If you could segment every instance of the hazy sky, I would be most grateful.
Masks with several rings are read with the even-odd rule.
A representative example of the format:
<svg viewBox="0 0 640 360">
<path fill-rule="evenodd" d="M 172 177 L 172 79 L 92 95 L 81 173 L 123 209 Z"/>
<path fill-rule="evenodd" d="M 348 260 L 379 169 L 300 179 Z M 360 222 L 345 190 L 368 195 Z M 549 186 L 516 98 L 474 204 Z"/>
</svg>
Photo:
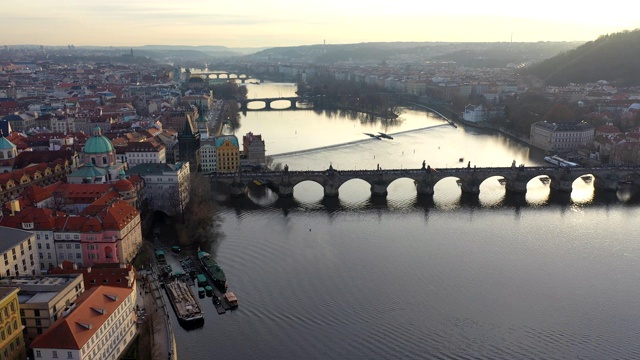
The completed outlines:
<svg viewBox="0 0 640 360">
<path fill-rule="evenodd" d="M 108 0 L 2 0 L 2 11 L 0 15 L 0 45 L 30 44 L 45 45 L 96 45 L 135 46 L 149 44 L 188 45 L 220 45 L 230 47 L 269 47 L 319 44 L 326 40 L 327 44 L 337 44 L 382 41 L 510 41 L 512 36 L 514 41 L 590 41 L 604 34 L 640 28 L 640 20 L 630 0 L 611 0 L 603 2 L 581 2 L 566 0 L 509 1 L 505 0 L 460 0 L 456 1 L 418 0 L 315 0 Z"/>
</svg>

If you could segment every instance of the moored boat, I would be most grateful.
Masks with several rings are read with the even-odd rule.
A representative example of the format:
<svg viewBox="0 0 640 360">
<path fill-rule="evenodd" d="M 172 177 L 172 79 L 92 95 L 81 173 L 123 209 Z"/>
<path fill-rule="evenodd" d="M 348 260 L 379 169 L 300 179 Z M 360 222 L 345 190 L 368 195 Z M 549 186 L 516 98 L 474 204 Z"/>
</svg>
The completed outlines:
<svg viewBox="0 0 640 360">
<path fill-rule="evenodd" d="M 224 294 L 225 299 L 228 301 L 228 302 L 232 309 L 234 309 L 238 307 L 238 301 L 236 296 L 233 292 L 229 291 Z"/>
<path fill-rule="evenodd" d="M 200 305 L 196 299 L 187 283 L 177 278 L 172 278 L 164 284 L 170 301 L 180 323 L 184 325 L 196 325 L 202 323 L 204 319 L 203 312 Z"/>
<path fill-rule="evenodd" d="M 198 259 L 204 268 L 208 275 L 212 278 L 214 285 L 223 291 L 227 289 L 227 283 L 226 276 L 224 272 L 214 259 L 213 259 L 209 253 L 202 251 L 198 251 Z"/>
</svg>

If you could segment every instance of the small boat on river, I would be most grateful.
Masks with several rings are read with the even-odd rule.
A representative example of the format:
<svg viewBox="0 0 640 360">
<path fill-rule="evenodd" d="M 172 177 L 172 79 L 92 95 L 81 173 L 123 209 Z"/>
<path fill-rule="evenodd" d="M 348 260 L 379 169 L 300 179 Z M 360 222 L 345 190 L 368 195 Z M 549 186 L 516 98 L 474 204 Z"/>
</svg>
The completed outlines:
<svg viewBox="0 0 640 360">
<path fill-rule="evenodd" d="M 224 294 L 225 299 L 228 301 L 228 302 L 232 309 L 234 309 L 238 307 L 238 301 L 236 296 L 233 292 L 229 291 Z"/>
</svg>

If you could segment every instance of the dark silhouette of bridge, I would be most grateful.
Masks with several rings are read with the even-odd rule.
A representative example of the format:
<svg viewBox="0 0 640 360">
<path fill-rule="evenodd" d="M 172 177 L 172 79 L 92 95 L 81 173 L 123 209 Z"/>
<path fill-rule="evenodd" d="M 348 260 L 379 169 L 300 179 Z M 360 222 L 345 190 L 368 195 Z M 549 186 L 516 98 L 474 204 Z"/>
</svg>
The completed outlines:
<svg viewBox="0 0 640 360">
<path fill-rule="evenodd" d="M 245 83 L 248 80 L 254 80 L 259 82 L 260 80 L 252 78 L 251 75 L 234 72 L 218 71 L 213 72 L 203 72 L 191 73 L 190 77 L 199 77 L 208 80 L 214 77 L 218 79 L 239 80 L 241 83 Z"/>
<path fill-rule="evenodd" d="M 456 178 L 464 195 L 480 195 L 480 185 L 486 181 L 496 181 L 505 185 L 507 193 L 526 194 L 527 184 L 534 179 L 549 183 L 552 191 L 571 193 L 574 180 L 581 178 L 585 181 L 594 181 L 594 185 L 597 189 L 616 191 L 623 187 L 636 191 L 640 185 L 640 168 L 632 167 L 576 167 L 572 168 L 543 166 L 539 167 L 439 168 L 432 168 L 423 164 L 423 168 L 415 169 L 368 170 L 355 170 L 339 171 L 330 166 L 328 170 L 310 171 L 290 171 L 285 167 L 284 171 L 249 173 L 216 173 L 208 174 L 212 181 L 228 185 L 231 196 L 244 196 L 249 183 L 261 184 L 269 187 L 281 197 L 293 197 L 294 186 L 304 181 L 314 181 L 324 188 L 324 197 L 339 197 L 339 187 L 349 180 L 358 179 L 366 181 L 370 186 L 372 196 L 386 196 L 388 187 L 395 180 L 405 178 L 413 179 L 419 196 L 433 196 L 435 184 L 446 178 Z"/>
<path fill-rule="evenodd" d="M 243 112 L 248 111 L 273 110 L 271 104 L 276 101 L 289 101 L 289 106 L 284 108 L 280 108 L 276 110 L 294 110 L 298 109 L 298 102 L 306 102 L 312 106 L 313 102 L 311 97 L 299 97 L 295 96 L 293 97 L 264 98 L 240 99 L 236 100 L 240 103 L 240 108 Z M 257 102 L 264 103 L 264 107 L 259 109 L 249 109 L 247 104 Z M 309 107 L 305 105 L 304 109 L 309 109 Z"/>
</svg>

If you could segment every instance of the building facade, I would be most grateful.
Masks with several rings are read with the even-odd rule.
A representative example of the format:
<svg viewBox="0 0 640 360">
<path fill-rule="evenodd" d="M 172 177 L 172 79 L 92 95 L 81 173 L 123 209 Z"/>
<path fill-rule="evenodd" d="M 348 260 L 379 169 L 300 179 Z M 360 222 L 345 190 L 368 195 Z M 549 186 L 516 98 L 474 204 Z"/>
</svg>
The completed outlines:
<svg viewBox="0 0 640 360">
<path fill-rule="evenodd" d="M 551 123 L 544 121 L 540 121 L 531 125 L 530 138 L 530 145 L 546 151 L 563 152 L 574 150 L 581 146 L 586 145 L 592 142 L 594 138 L 594 129 L 591 125 L 584 123 Z"/>
<path fill-rule="evenodd" d="M 216 172 L 217 168 L 215 141 L 213 140 L 205 140 L 201 142 L 200 152 L 201 158 L 200 162 L 201 166 L 201 172 L 206 174 L 207 173 Z"/>
<path fill-rule="evenodd" d="M 266 165 L 265 147 L 265 143 L 261 136 L 262 135 L 254 135 L 251 131 L 243 137 L 243 154 L 246 160 L 249 164 L 256 165 Z"/>
<path fill-rule="evenodd" d="M 27 358 L 26 353 L 26 347 L 23 334 L 24 327 L 21 320 L 19 310 L 18 295 L 19 289 L 15 287 L 0 288 L 0 356 L 2 359 L 15 360 L 22 360 Z"/>
<path fill-rule="evenodd" d="M 214 138 L 216 151 L 216 164 L 217 172 L 226 173 L 231 173 L 238 172 L 240 164 L 240 151 L 237 137 L 233 135 L 226 135 L 224 136 L 219 136 Z"/>
<path fill-rule="evenodd" d="M 27 208 L 4 217 L 0 223 L 5 227 L 0 227 L 0 238 L 11 238 L 15 244 L 12 249 L 8 247 L 9 241 L 1 243 L 6 247 L 2 256 L 6 255 L 0 269 L 0 276 L 13 276 L 31 274 L 56 266 L 64 261 L 69 261 L 76 264 L 88 266 L 98 263 L 129 263 L 136 255 L 142 244 L 140 214 L 137 209 L 123 200 L 115 198 L 104 204 L 95 204 L 85 208 L 80 215 L 69 215 L 65 213 L 46 209 Z M 30 236 L 20 241 L 21 236 Z"/>
<path fill-rule="evenodd" d="M 141 142 L 129 142 L 126 147 L 125 154 L 126 161 L 129 167 L 144 163 L 166 163 L 166 147 L 162 144 L 156 144 L 155 142 L 147 141 Z"/>
<path fill-rule="evenodd" d="M 98 359 L 119 359 L 135 337 L 136 329 L 135 309 L 136 291 L 132 289 L 101 285 L 86 291 L 77 300 L 76 306 L 58 320 L 46 331 L 34 339 L 31 344 L 35 359 Z"/>
<path fill-rule="evenodd" d="M 84 291 L 83 274 L 74 274 L 72 275 L 46 275 L 26 277 L 17 277 L 0 279 L 0 289 L 19 287 L 18 298 L 21 318 L 24 328 L 24 336 L 27 347 L 34 338 L 46 331 L 64 312 L 75 305 L 75 301 Z"/>
<path fill-rule="evenodd" d="M 149 201 L 154 211 L 161 211 L 170 216 L 181 214 L 189 201 L 190 183 L 190 169 L 188 163 L 179 162 L 175 164 L 140 164 L 126 171 L 127 175 L 133 176 L 136 175 L 144 179 L 145 185 L 142 196 L 143 199 Z"/>
<path fill-rule="evenodd" d="M 4 277 L 24 275 L 33 275 L 39 272 L 39 267 L 36 263 L 37 259 L 36 247 L 36 238 L 33 232 L 8 227 L 0 226 L 0 254 L 0 277 Z"/>
</svg>

